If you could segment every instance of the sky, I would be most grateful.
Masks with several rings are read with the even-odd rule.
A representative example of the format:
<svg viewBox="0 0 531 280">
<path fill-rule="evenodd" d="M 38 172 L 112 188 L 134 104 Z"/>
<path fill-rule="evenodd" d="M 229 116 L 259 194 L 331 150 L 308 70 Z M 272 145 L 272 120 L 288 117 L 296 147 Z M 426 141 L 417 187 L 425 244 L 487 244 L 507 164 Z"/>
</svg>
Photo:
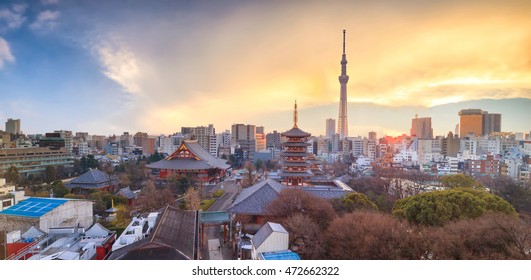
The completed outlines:
<svg viewBox="0 0 531 280">
<path fill-rule="evenodd" d="M 214 125 L 218 133 L 236 123 L 253 124 L 265 127 L 266 132 L 287 130 L 292 127 L 292 109 L 296 99 L 299 110 L 299 127 L 317 136 L 325 134 L 325 119 L 338 117 L 340 63 L 342 50 L 342 30 L 346 28 L 347 73 L 350 77 L 347 88 L 349 136 L 365 135 L 374 130 L 379 136 L 408 134 L 413 116 L 431 117 L 435 135 L 442 135 L 455 130 L 460 109 L 475 108 L 502 114 L 502 131 L 530 132 L 531 126 L 531 1 L 411 1 L 231 1 L 227 0 L 183 1 L 142 1 L 0 0 L 0 120 L 20 119 L 23 132 L 31 134 L 63 129 L 101 135 L 144 132 L 154 135 L 176 133 L 183 126 Z"/>
</svg>

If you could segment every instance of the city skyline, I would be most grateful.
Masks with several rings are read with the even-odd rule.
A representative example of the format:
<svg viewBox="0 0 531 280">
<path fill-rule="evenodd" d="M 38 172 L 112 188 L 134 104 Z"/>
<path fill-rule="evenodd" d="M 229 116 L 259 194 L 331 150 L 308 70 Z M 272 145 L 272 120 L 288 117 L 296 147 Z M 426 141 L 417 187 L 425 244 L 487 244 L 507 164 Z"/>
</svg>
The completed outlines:
<svg viewBox="0 0 531 280">
<path fill-rule="evenodd" d="M 72 3 L 49 1 L 3 1 L 0 6 L 0 119 L 21 119 L 21 129 L 26 133 L 42 133 L 61 129 L 107 135 L 144 131 L 152 135 L 167 134 L 179 131 L 181 126 L 214 125 L 219 133 L 237 122 L 265 126 L 267 132 L 289 129 L 293 102 L 299 102 L 299 125 L 314 136 L 325 135 L 324 120 L 338 117 L 339 86 L 337 81 L 341 38 L 337 35 L 344 29 L 348 30 L 349 79 L 348 88 L 349 136 L 365 135 L 374 130 L 379 136 L 408 134 L 413 116 L 431 117 L 434 135 L 446 135 L 459 121 L 458 111 L 473 108 L 503 114 L 502 131 L 528 132 L 531 115 L 531 55 L 527 26 L 531 26 L 531 3 L 519 0 L 500 3 L 480 1 L 452 1 L 441 3 L 370 1 L 336 2 L 329 6 L 313 1 L 281 3 L 226 1 L 212 2 L 158 1 L 153 4 L 135 0 L 126 6 L 117 1 Z"/>
</svg>

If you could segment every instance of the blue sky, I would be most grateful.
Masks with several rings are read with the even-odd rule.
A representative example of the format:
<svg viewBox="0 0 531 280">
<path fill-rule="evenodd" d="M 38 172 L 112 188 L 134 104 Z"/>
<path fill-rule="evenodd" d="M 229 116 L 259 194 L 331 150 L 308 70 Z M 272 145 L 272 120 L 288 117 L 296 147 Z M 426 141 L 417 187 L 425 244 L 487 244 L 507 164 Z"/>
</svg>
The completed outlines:
<svg viewBox="0 0 531 280">
<path fill-rule="evenodd" d="M 414 115 L 431 116 L 435 133 L 441 135 L 454 130 L 459 109 L 476 108 L 502 114 L 502 131 L 530 131 L 531 110 L 531 3 L 527 1 L 449 1 L 430 3 L 423 1 L 334 1 L 327 4 L 317 1 L 70 1 L 63 0 L 21 1 L 0 1 L 0 120 L 20 118 L 25 133 L 41 133 L 62 129 L 105 135 L 144 131 L 154 135 L 179 131 L 181 126 L 214 125 L 219 132 L 229 128 L 232 123 L 250 123 L 264 126 L 267 131 L 283 131 L 291 127 L 293 100 L 299 103 L 299 126 L 315 135 L 324 134 L 326 118 L 337 118 L 342 29 L 347 29 L 349 131 L 351 136 L 364 135 L 374 129 L 379 135 L 408 133 Z"/>
</svg>

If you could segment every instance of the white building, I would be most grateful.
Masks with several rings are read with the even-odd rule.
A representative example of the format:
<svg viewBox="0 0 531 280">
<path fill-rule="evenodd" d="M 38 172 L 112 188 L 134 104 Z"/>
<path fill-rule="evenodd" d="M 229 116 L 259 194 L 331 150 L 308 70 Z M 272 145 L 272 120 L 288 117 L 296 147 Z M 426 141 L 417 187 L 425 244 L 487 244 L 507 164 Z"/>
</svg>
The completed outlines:
<svg viewBox="0 0 531 280">
<path fill-rule="evenodd" d="M 269 222 L 264 224 L 260 230 L 251 238 L 251 247 L 252 245 L 251 253 L 252 259 L 255 260 L 259 259 L 259 254 L 263 252 L 271 252 L 278 251 L 287 250 L 289 246 L 289 234 L 286 230 L 282 225 L 275 223 Z"/>
<path fill-rule="evenodd" d="M 26 231 L 33 225 L 38 226 L 42 231 L 48 232 L 50 228 L 61 227 L 73 227 L 75 226 L 87 228 L 93 224 L 93 202 L 88 200 L 49 198 L 42 198 L 32 197 L 21 201 L 14 205 L 0 212 L 0 230 L 8 230 L 6 231 L 17 230 Z"/>
<path fill-rule="evenodd" d="M 147 218 L 139 217 L 141 218 L 133 217 L 131 222 L 121 235 L 117 238 L 116 242 L 112 245 L 112 251 L 115 251 L 123 247 L 143 239 L 148 236 L 155 225 L 157 218 L 159 213 L 153 212 L 149 214 Z"/>
</svg>

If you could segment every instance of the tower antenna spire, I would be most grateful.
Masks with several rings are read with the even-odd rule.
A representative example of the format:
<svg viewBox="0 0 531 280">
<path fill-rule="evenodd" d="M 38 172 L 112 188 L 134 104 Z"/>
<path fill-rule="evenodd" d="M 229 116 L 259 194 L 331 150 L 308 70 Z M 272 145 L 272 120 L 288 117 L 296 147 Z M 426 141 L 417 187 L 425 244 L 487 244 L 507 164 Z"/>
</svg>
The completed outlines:
<svg viewBox="0 0 531 280">
<path fill-rule="evenodd" d="M 297 128 L 298 117 L 297 104 L 295 99 L 294 110 L 294 128 Z"/>
<path fill-rule="evenodd" d="M 345 43 L 346 33 L 346 29 L 343 29 L 343 54 L 345 54 Z"/>
</svg>

